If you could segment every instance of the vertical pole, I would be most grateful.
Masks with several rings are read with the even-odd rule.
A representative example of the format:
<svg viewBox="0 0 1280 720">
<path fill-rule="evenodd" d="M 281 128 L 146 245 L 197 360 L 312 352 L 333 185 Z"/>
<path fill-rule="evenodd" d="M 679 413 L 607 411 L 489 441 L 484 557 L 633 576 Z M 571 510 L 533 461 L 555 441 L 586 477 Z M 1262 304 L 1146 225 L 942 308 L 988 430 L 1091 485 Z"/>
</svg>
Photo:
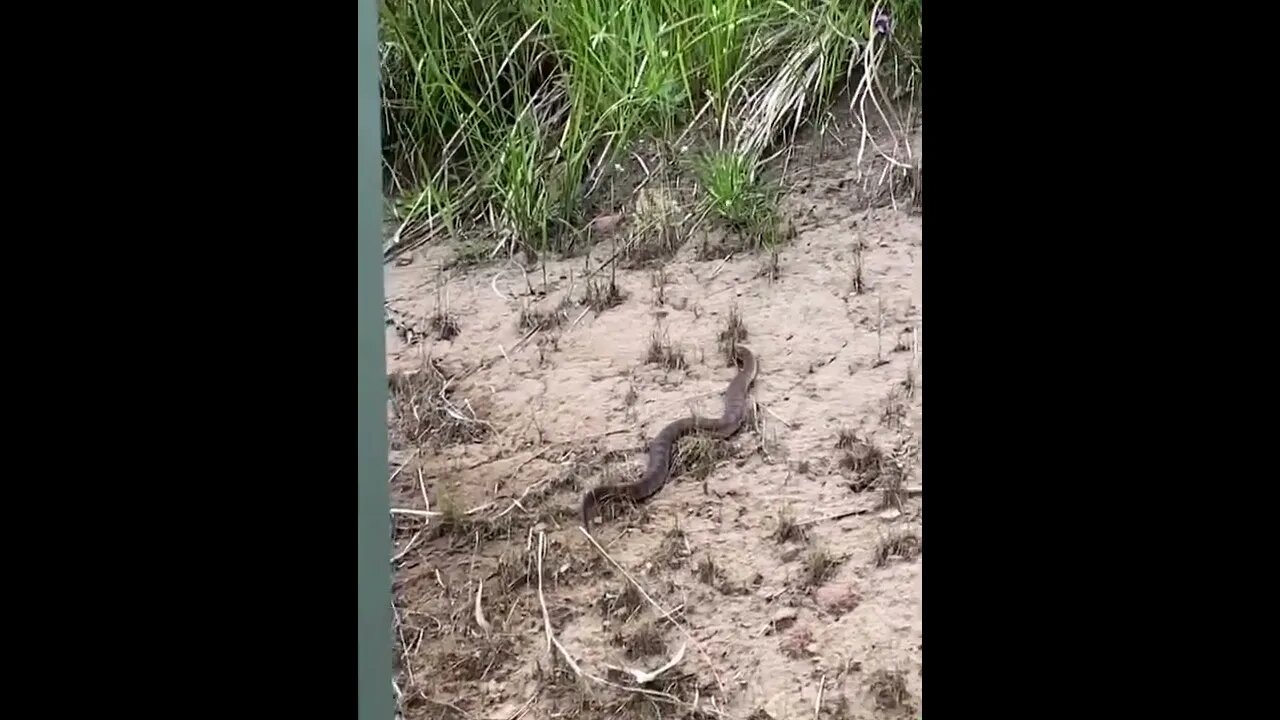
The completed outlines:
<svg viewBox="0 0 1280 720">
<path fill-rule="evenodd" d="M 358 720 L 393 720 L 395 713 L 392 685 L 392 645 L 389 501 L 387 475 L 386 384 L 383 311 L 384 294 L 380 232 L 381 222 L 380 105 L 377 44 L 377 0 L 358 0 L 358 280 L 358 350 L 357 373 L 358 487 L 357 508 Z"/>
</svg>

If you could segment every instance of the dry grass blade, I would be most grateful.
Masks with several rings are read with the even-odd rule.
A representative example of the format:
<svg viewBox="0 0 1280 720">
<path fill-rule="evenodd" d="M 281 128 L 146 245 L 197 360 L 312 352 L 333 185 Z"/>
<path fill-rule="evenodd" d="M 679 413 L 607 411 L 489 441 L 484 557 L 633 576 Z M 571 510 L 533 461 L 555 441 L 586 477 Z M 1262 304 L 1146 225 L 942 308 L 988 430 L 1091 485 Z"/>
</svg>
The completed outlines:
<svg viewBox="0 0 1280 720">
<path fill-rule="evenodd" d="M 392 435 L 393 445 L 418 447 L 424 444 L 441 445 L 479 441 L 493 433 L 493 426 L 477 416 L 465 399 L 460 405 L 454 402 L 454 392 L 450 387 L 454 379 L 446 376 L 434 360 L 428 360 L 420 370 L 410 373 L 394 373 L 387 377 L 396 420 Z"/>
<path fill-rule="evenodd" d="M 409 455 L 391 474 L 388 480 L 389 483 L 394 480 L 405 467 L 417 456 L 421 449 L 421 445 L 413 448 Z"/>
<path fill-rule="evenodd" d="M 549 654 L 554 647 L 560 649 L 566 660 L 575 673 L 581 675 L 581 672 L 573 658 L 560 646 L 553 633 L 548 610 L 546 606 L 543 588 L 543 560 L 545 553 L 545 532 L 539 532 L 537 554 L 538 587 L 537 585 L 539 603 L 543 618 L 547 644 L 547 650 Z"/>
<path fill-rule="evenodd" d="M 706 660 L 721 692 L 727 694 L 727 690 L 710 656 L 685 627 L 651 597 L 634 577 L 603 549 L 585 528 L 579 526 L 579 530 L 601 556 L 623 575 L 651 606 L 665 619 L 674 625 Z"/>
<path fill-rule="evenodd" d="M 394 515 L 401 515 L 428 518 L 435 517 L 440 517 L 446 514 L 438 511 L 431 511 L 407 508 L 391 508 L 390 513 Z"/>
<path fill-rule="evenodd" d="M 397 562 L 403 558 L 410 551 L 422 534 L 423 530 L 419 530 L 413 535 L 403 549 L 396 553 L 392 558 L 392 563 Z"/>
<path fill-rule="evenodd" d="M 651 682 L 680 663 L 683 659 L 686 650 L 687 644 L 682 644 L 672 658 L 658 668 L 652 671 L 644 671 L 610 665 L 606 665 L 606 667 L 623 672 L 632 676 L 637 684 L 643 685 Z"/>
<path fill-rule="evenodd" d="M 478 583 L 477 589 L 475 595 L 475 599 L 474 614 L 477 625 L 487 634 L 491 632 L 491 627 L 484 615 L 482 607 L 482 597 L 484 582 L 482 577 Z"/>
<path fill-rule="evenodd" d="M 545 532 L 540 531 L 538 539 L 537 561 L 538 581 L 538 594 L 548 646 L 548 652 L 554 649 L 577 676 L 621 691 L 643 695 L 650 698 L 663 701 L 684 709 L 720 717 L 729 717 L 717 710 L 687 702 L 671 694 L 639 687 L 628 687 L 584 671 L 577 662 L 555 636 L 551 628 L 550 616 L 546 606 L 543 590 L 543 560 L 545 552 Z"/>
<path fill-rule="evenodd" d="M 913 560 L 922 553 L 922 545 L 919 534 L 909 529 L 899 529 L 891 532 L 878 542 L 874 552 L 874 564 L 878 567 L 886 567 L 895 556 L 908 562 Z"/>
<path fill-rule="evenodd" d="M 820 523 L 829 521 L 842 519 L 858 515 L 865 514 L 870 511 L 865 508 L 857 508 L 855 509 L 845 510 L 794 523 L 796 527 L 801 528 Z"/>
</svg>

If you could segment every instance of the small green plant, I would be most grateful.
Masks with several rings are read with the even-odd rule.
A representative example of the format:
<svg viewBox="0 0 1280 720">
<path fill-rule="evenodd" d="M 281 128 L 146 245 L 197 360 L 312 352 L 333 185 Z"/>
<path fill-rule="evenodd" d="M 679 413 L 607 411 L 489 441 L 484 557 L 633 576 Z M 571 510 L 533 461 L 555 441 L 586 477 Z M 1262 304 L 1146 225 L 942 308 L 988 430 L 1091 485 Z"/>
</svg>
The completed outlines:
<svg viewBox="0 0 1280 720">
<path fill-rule="evenodd" d="M 702 157 L 696 167 L 698 178 L 707 195 L 707 200 L 711 209 L 739 233 L 752 236 L 756 240 L 755 244 L 771 244 L 771 228 L 776 225 L 778 218 L 776 194 L 768 189 L 760 175 L 758 162 L 742 153 L 718 149 Z"/>
</svg>

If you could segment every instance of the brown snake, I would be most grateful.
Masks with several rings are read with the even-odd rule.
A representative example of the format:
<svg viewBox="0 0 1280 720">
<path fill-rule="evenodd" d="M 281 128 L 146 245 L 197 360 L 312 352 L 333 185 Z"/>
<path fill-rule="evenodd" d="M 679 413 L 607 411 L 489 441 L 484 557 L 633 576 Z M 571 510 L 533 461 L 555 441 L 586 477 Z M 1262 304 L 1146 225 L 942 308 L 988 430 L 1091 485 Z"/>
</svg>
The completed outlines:
<svg viewBox="0 0 1280 720">
<path fill-rule="evenodd" d="M 726 438 L 734 434 L 740 427 L 746 414 L 748 389 L 756 377 L 757 363 L 754 355 L 747 347 L 737 346 L 737 354 L 743 365 L 730 384 L 725 395 L 723 415 L 719 418 L 689 416 L 678 419 L 665 426 L 648 446 L 648 465 L 640 480 L 632 483 L 599 486 L 586 492 L 582 501 L 582 526 L 588 528 L 600 501 L 616 497 L 625 497 L 636 502 L 649 498 L 664 486 L 669 476 L 672 454 L 675 443 L 682 435 L 695 430 L 708 432 L 717 437 Z"/>
</svg>

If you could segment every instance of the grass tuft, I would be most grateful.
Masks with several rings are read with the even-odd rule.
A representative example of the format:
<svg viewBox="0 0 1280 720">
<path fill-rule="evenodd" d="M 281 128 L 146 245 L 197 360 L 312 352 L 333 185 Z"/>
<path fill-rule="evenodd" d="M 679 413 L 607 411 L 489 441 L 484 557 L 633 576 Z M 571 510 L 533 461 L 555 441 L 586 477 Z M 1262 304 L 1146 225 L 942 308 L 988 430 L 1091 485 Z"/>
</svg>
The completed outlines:
<svg viewBox="0 0 1280 720">
<path fill-rule="evenodd" d="M 663 0 L 622 4 L 609 0 L 527 0 L 518 4 L 486 0 L 382 0 L 380 7 L 380 74 L 382 82 L 384 179 L 399 228 L 385 250 L 389 255 L 436 236 L 479 245 L 463 255 L 474 260 L 522 250 L 540 253 L 565 250 L 587 225 L 588 209 L 619 197 L 611 183 L 622 168 L 650 176 L 652 163 L 632 163 L 634 149 L 651 139 L 672 166 L 688 151 L 708 207 L 757 242 L 769 243 L 777 204 L 765 178 L 779 156 L 774 145 L 788 141 L 803 124 L 825 114 L 841 92 L 853 97 L 852 112 L 875 112 L 875 104 L 862 101 L 872 91 L 880 104 L 920 85 L 920 0 L 890 0 L 885 4 L 893 26 L 877 30 L 873 0 L 719 0 Z M 699 150 L 700 131 L 714 125 L 716 140 Z M 658 235 L 668 249 L 681 240 L 668 226 Z M 918 171 L 910 189 L 918 198 Z"/>
<path fill-rule="evenodd" d="M 876 567 L 886 567 L 895 556 L 906 562 L 914 560 L 922 551 L 922 544 L 919 536 L 912 531 L 895 529 L 878 542 L 874 552 L 874 563 Z"/>
<path fill-rule="evenodd" d="M 411 372 L 396 372 L 387 376 L 392 412 L 390 437 L 393 449 L 424 446 L 439 447 L 455 444 L 478 442 L 492 435 L 492 427 L 488 422 L 477 416 L 468 400 L 459 397 L 441 367 L 434 361 L 425 361 L 421 369 Z"/>
<path fill-rule="evenodd" d="M 753 247 L 774 245 L 773 231 L 779 222 L 778 193 L 763 180 L 760 162 L 738 151 L 719 150 L 708 153 L 696 163 L 696 174 L 707 195 L 707 206 Z"/>
</svg>

